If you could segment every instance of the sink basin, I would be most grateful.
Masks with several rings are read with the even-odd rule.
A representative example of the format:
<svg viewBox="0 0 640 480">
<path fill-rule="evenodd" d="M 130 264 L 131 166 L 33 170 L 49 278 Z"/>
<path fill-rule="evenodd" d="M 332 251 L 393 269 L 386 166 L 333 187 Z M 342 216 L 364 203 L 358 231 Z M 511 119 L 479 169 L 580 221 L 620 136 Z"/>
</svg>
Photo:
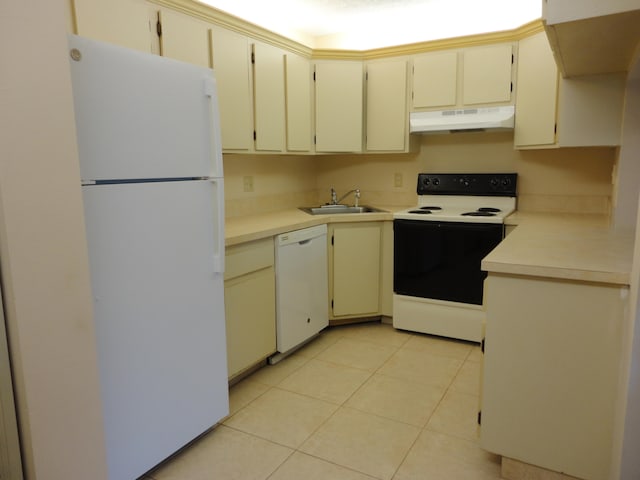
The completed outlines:
<svg viewBox="0 0 640 480">
<path fill-rule="evenodd" d="M 382 210 L 368 206 L 359 206 L 337 205 L 324 205 L 317 207 L 300 207 L 299 209 L 312 215 L 327 214 L 342 214 L 365 213 L 385 212 Z"/>
</svg>

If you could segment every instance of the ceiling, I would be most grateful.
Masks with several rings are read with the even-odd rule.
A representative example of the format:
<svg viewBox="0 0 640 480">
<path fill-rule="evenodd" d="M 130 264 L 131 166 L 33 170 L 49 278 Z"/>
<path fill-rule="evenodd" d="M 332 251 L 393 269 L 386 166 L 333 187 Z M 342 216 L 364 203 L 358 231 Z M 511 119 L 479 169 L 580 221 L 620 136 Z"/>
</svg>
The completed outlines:
<svg viewBox="0 0 640 480">
<path fill-rule="evenodd" d="M 204 3 L 314 48 L 335 48 L 357 50 L 370 49 L 473 34 L 513 29 L 541 17 L 542 0 L 269 0 L 198 0 Z"/>
</svg>

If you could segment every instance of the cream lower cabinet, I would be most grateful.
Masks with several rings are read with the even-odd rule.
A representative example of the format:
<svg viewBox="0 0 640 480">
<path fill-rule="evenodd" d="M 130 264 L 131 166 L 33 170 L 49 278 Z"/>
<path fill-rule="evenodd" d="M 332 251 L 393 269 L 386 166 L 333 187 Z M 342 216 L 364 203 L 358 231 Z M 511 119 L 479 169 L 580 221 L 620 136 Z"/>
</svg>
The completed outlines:
<svg viewBox="0 0 640 480">
<path fill-rule="evenodd" d="M 273 238 L 228 247 L 226 254 L 225 289 L 225 304 L 228 370 L 230 380 L 263 361 L 276 351 L 276 327 L 274 245 Z"/>
<path fill-rule="evenodd" d="M 487 314 L 483 376 L 480 444 L 484 449 L 518 461 L 588 480 L 604 480 L 608 478 L 611 464 L 614 421 L 628 290 L 627 286 L 490 273 L 485 283 L 485 302 Z"/>
<path fill-rule="evenodd" d="M 382 266 L 381 261 L 381 247 L 383 235 L 383 222 L 355 222 L 353 223 L 338 223 L 329 225 L 328 243 L 329 247 L 329 275 L 330 319 L 335 321 L 344 319 L 379 316 L 381 307 L 380 292 Z"/>
</svg>

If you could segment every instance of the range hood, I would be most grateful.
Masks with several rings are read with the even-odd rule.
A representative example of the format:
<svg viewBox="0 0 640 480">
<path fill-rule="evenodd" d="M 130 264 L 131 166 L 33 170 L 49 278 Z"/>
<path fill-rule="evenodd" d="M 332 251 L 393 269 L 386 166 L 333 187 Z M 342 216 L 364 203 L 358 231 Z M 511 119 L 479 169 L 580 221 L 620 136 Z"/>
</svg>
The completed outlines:
<svg viewBox="0 0 640 480">
<path fill-rule="evenodd" d="M 410 133 L 423 134 L 448 133 L 464 131 L 487 131 L 510 130 L 514 129 L 514 106 L 500 106 L 496 107 L 465 108 L 459 109 L 410 113 Z"/>
</svg>

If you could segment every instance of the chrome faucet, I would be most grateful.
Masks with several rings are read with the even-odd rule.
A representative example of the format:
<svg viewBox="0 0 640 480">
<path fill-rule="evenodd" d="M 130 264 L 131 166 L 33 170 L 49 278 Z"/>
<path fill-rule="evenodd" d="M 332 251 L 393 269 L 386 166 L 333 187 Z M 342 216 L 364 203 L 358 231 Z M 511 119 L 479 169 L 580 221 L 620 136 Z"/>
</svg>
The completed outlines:
<svg viewBox="0 0 640 480">
<path fill-rule="evenodd" d="M 337 205 L 345 198 L 352 193 L 354 193 L 355 199 L 354 206 L 358 207 L 360 198 L 360 189 L 353 189 L 344 194 L 343 196 L 338 199 L 335 189 L 331 187 L 331 205 Z"/>
</svg>

